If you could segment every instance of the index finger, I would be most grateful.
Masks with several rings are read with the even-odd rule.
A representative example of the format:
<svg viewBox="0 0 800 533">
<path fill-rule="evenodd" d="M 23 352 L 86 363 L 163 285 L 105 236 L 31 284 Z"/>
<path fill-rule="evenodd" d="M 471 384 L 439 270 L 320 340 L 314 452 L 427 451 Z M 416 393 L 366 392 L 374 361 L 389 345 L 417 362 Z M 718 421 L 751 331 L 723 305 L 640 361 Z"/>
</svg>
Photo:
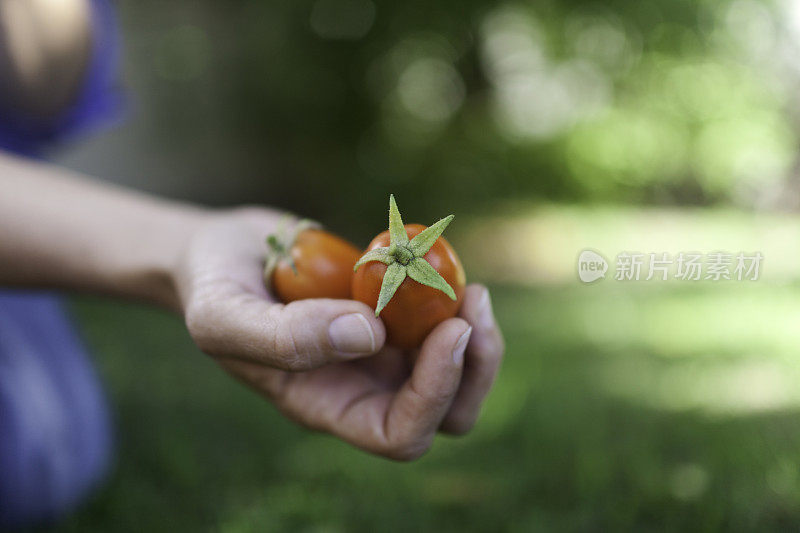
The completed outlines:
<svg viewBox="0 0 800 533">
<path fill-rule="evenodd" d="M 389 407 L 384 424 L 384 439 L 388 448 L 384 454 L 396 459 L 409 460 L 421 456 L 430 446 L 438 428 L 449 409 L 457 392 L 462 372 L 464 351 L 469 340 L 472 329 L 463 319 L 453 318 L 440 324 L 425 340 L 411 375 L 398 392 Z"/>
</svg>

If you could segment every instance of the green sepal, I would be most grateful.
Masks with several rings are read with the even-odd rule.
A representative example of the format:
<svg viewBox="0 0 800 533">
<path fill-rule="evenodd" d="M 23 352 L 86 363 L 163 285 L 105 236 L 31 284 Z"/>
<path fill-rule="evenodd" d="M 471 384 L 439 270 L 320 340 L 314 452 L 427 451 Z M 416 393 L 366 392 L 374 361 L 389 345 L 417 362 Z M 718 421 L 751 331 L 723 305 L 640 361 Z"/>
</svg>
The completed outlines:
<svg viewBox="0 0 800 533">
<path fill-rule="evenodd" d="M 276 234 L 271 234 L 267 236 L 266 241 L 267 244 L 271 250 L 276 253 L 284 253 L 285 249 L 283 245 Z"/>
<path fill-rule="evenodd" d="M 443 218 L 420 233 L 410 241 L 406 231 L 394 197 L 390 194 L 389 217 L 390 246 L 367 251 L 354 266 L 354 271 L 367 262 L 380 261 L 388 266 L 383 278 L 375 313 L 377 318 L 394 295 L 407 276 L 421 284 L 442 291 L 453 301 L 457 300 L 454 290 L 447 281 L 423 258 L 453 219 L 453 215 Z"/>
<path fill-rule="evenodd" d="M 354 273 L 362 265 L 368 262 L 374 261 L 378 261 L 390 266 L 396 259 L 390 254 L 388 246 L 368 251 L 362 256 L 354 266 Z"/>
<path fill-rule="evenodd" d="M 410 278 L 419 283 L 439 290 L 445 293 L 453 301 L 457 300 L 454 290 L 440 274 L 423 258 L 417 257 L 406 266 L 406 273 Z"/>
<path fill-rule="evenodd" d="M 287 260 L 295 276 L 299 274 L 291 254 L 291 249 L 300 233 L 308 229 L 320 229 L 323 227 L 318 222 L 308 219 L 302 219 L 296 222 L 292 228 L 287 228 L 292 221 L 288 216 L 284 216 L 279 222 L 275 233 L 270 234 L 266 238 L 267 249 L 264 262 L 263 277 L 265 284 L 269 287 L 271 283 L 271 277 L 273 272 L 281 260 Z"/>
<path fill-rule="evenodd" d="M 378 317 L 380 313 L 389 302 L 406 277 L 407 273 L 406 267 L 405 267 L 396 262 L 389 265 L 383 279 L 375 312 L 375 316 Z"/>
<path fill-rule="evenodd" d="M 416 257 L 423 257 L 430 249 L 446 228 L 454 218 L 454 215 L 449 215 L 424 230 L 414 237 L 409 243 L 408 248 Z"/>
<path fill-rule="evenodd" d="M 265 258 L 263 273 L 263 279 L 265 284 L 269 287 L 271 282 L 271 276 L 282 256 L 278 254 L 274 253 L 268 253 Z"/>
<path fill-rule="evenodd" d="M 389 218 L 389 227 L 390 241 L 393 245 L 398 246 L 407 244 L 409 241 L 403 222 L 393 195 L 390 195 Z"/>
</svg>

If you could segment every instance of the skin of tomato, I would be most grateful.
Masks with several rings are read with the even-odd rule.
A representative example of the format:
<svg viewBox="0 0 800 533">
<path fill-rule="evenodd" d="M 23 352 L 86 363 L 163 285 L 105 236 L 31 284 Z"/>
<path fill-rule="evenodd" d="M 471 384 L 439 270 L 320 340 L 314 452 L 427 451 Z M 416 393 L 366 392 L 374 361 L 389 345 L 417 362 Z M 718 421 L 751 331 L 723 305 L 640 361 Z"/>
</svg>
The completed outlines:
<svg viewBox="0 0 800 533">
<path fill-rule="evenodd" d="M 460 261 L 452 247 L 444 238 L 440 237 L 424 257 L 431 265 L 451 286 L 458 300 L 454 301 L 441 291 L 421 284 L 408 277 L 404 280 L 388 304 L 381 312 L 380 316 L 387 330 L 387 342 L 402 349 L 409 350 L 419 347 L 430 332 L 441 322 L 456 315 L 462 302 L 466 280 L 464 271 Z M 361 266 L 354 275 L 352 293 L 353 298 L 375 308 L 387 265 L 377 261 L 372 261 Z M 370 244 L 367 250 L 389 246 L 390 239 L 388 230 L 376 236 Z M 406 224 L 405 228 L 410 240 L 427 227 L 419 224 Z"/>
<path fill-rule="evenodd" d="M 271 285 L 278 298 L 285 303 L 297 300 L 315 298 L 350 299 L 351 285 L 354 266 L 361 254 L 360 250 L 342 238 L 322 230 L 310 229 L 300 233 L 290 251 L 297 270 L 296 275 L 287 260 L 280 261 L 272 274 Z"/>
</svg>

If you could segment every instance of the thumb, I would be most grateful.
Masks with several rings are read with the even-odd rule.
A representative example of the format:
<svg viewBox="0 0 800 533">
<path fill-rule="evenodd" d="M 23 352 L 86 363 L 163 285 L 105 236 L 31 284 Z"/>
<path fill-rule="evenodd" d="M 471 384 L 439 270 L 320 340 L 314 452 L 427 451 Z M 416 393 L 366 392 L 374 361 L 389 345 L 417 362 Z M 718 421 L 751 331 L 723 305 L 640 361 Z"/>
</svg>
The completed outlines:
<svg viewBox="0 0 800 533">
<path fill-rule="evenodd" d="M 212 301 L 187 309 L 186 320 L 190 334 L 200 349 L 211 355 L 246 359 L 287 371 L 304 371 L 332 362 L 348 360 L 372 354 L 381 349 L 385 340 L 385 329 L 372 310 L 363 303 L 349 300 L 317 299 L 301 300 L 284 305 L 270 302 L 255 295 L 241 294 L 235 297 Z"/>
</svg>

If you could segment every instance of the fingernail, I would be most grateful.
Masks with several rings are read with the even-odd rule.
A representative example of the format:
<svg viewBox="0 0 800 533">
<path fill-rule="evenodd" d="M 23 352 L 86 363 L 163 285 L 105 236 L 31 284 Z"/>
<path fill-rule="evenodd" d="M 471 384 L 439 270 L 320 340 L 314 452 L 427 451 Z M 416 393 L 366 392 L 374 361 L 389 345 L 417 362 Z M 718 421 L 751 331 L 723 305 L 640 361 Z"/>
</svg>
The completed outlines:
<svg viewBox="0 0 800 533">
<path fill-rule="evenodd" d="M 336 350 L 344 354 L 349 354 L 356 355 L 360 354 L 371 353 L 375 351 L 375 340 L 373 331 L 368 321 L 362 314 L 356 313 L 339 316 L 329 325 L 329 337 L 332 344 Z"/>
<path fill-rule="evenodd" d="M 469 327 L 461 336 L 456 343 L 452 353 L 453 361 L 456 365 L 460 366 L 463 362 L 464 357 L 464 353 L 472 331 L 472 327 Z"/>
<path fill-rule="evenodd" d="M 494 319 L 489 291 L 485 289 L 479 305 L 478 320 L 479 330 L 488 330 L 494 327 Z"/>
</svg>

